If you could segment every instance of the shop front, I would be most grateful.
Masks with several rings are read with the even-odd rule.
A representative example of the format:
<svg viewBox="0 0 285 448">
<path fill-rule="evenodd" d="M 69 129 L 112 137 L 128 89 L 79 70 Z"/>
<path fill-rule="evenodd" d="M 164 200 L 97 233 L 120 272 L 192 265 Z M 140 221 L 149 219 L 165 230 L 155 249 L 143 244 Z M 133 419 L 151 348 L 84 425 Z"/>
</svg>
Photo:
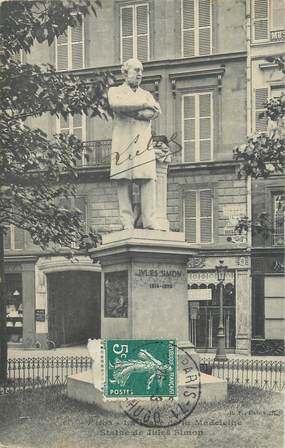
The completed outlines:
<svg viewBox="0 0 285 448">
<path fill-rule="evenodd" d="M 270 250 L 255 250 L 253 255 L 252 272 L 253 303 L 252 314 L 252 354 L 265 356 L 272 355 L 282 356 L 285 352 L 284 342 L 285 326 L 285 278 L 284 257 L 283 250 L 270 248 Z"/>
<path fill-rule="evenodd" d="M 189 333 L 191 340 L 197 349 L 203 349 L 208 350 L 215 349 L 217 342 L 216 336 L 218 331 L 219 319 L 219 287 L 216 278 L 216 271 L 200 272 L 189 273 L 188 280 Z M 226 274 L 225 284 L 223 290 L 223 310 L 225 338 L 225 348 L 235 350 L 235 335 L 236 331 L 235 318 L 235 283 L 234 270 Z"/>
<path fill-rule="evenodd" d="M 250 259 L 249 254 L 243 255 L 229 256 L 229 253 L 217 255 L 207 253 L 206 255 L 198 256 L 191 258 L 188 264 L 188 318 L 189 338 L 198 350 L 206 352 L 215 352 L 217 344 L 217 337 L 219 321 L 220 305 L 220 286 L 217 277 L 216 267 L 222 258 L 227 268 L 222 286 L 223 292 L 223 319 L 225 338 L 225 348 L 228 353 L 232 352 L 244 354 L 250 354 L 251 324 L 250 318 L 251 314 L 251 290 L 250 267 Z"/>
<path fill-rule="evenodd" d="M 29 347 L 33 346 L 35 335 L 35 323 L 34 319 L 35 299 L 35 269 L 36 257 L 28 257 L 22 258 L 21 262 L 15 257 L 5 260 L 5 277 L 6 303 L 6 324 L 8 345 L 12 345 Z"/>
</svg>

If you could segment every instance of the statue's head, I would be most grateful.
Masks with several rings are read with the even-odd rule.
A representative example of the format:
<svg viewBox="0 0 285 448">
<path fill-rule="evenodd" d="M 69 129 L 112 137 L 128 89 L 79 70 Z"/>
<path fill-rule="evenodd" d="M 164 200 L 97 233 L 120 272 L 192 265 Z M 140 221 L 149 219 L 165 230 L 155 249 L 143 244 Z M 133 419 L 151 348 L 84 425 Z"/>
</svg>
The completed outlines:
<svg viewBox="0 0 285 448">
<path fill-rule="evenodd" d="M 124 63 L 121 68 L 122 73 L 124 76 L 128 85 L 130 85 L 130 87 L 138 87 L 140 84 L 142 80 L 143 67 L 141 62 L 137 59 L 133 58 L 131 58 Z"/>
</svg>

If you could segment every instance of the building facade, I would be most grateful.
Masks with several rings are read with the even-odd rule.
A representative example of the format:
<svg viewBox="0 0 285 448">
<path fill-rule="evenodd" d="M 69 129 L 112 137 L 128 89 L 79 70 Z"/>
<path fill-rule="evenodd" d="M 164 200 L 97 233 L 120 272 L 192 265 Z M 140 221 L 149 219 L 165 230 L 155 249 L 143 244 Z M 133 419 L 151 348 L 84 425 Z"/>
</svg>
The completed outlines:
<svg viewBox="0 0 285 448">
<path fill-rule="evenodd" d="M 131 57 L 138 57 L 144 64 L 143 88 L 149 90 L 160 102 L 162 113 L 152 127 L 156 136 L 167 136 L 173 156 L 168 171 L 168 186 L 167 209 L 171 231 L 184 231 L 189 245 L 188 278 L 188 314 L 186 318 L 189 330 L 189 339 L 202 351 L 215 351 L 219 311 L 215 267 L 222 258 L 228 268 L 225 281 L 224 304 L 224 321 L 227 351 L 247 354 L 251 353 L 252 337 L 256 338 L 261 324 L 262 301 L 257 290 L 258 279 L 253 262 L 267 253 L 267 247 L 253 248 L 250 235 L 235 235 L 234 227 L 240 215 L 251 216 L 252 195 L 258 185 L 237 177 L 237 166 L 232 156 L 234 146 L 243 143 L 250 128 L 255 125 L 250 112 L 255 91 L 264 85 L 254 85 L 257 74 L 253 76 L 254 69 L 269 75 L 269 69 L 261 69 L 257 58 L 264 59 L 263 47 L 279 54 L 282 43 L 255 42 L 252 32 L 259 27 L 253 2 L 242 0 L 132 0 L 106 0 L 97 18 L 91 15 L 84 19 L 82 25 L 70 30 L 50 47 L 43 44 L 35 46 L 28 58 L 29 63 L 51 62 L 61 71 L 70 71 L 90 81 L 94 71 L 109 70 L 121 81 L 120 67 L 122 62 Z M 22 344 L 27 347 L 71 344 L 86 342 L 88 337 L 100 337 L 100 324 L 104 311 L 100 305 L 100 266 L 92 263 L 88 257 L 79 256 L 75 264 L 51 250 L 44 252 L 32 245 L 28 235 L 12 227 L 6 239 L 6 269 L 9 310 L 7 325 L 11 343 Z M 30 124 L 43 128 L 50 136 L 57 131 L 71 132 L 86 141 L 86 152 L 79 167 L 78 197 L 74 200 L 86 218 L 86 225 L 95 228 L 99 233 L 120 229 L 116 187 L 116 182 L 109 180 L 112 122 L 77 115 L 66 120 L 44 116 Z M 265 313 L 263 320 L 267 333 L 260 334 L 263 338 L 274 333 L 268 333 L 270 315 Z M 266 310 L 267 296 L 262 299 Z"/>
<path fill-rule="evenodd" d="M 285 316 L 284 269 L 284 198 L 285 180 L 284 175 L 273 175 L 266 179 L 252 180 L 252 215 L 254 220 L 262 211 L 268 214 L 271 231 L 266 235 L 253 233 L 252 252 L 252 353 L 259 354 L 279 354 L 284 353 Z M 264 104 L 267 99 L 281 96 L 281 92 L 285 92 L 285 76 L 276 64 L 269 62 L 268 58 L 284 54 L 285 37 L 284 33 L 285 13 L 285 3 L 281 0 L 266 0 L 252 2 L 251 8 L 252 24 L 251 28 L 250 45 L 248 52 L 250 67 L 252 114 L 249 118 L 250 122 L 250 131 L 269 131 L 272 124 L 264 117 L 260 117 L 260 113 L 264 110 Z"/>
</svg>

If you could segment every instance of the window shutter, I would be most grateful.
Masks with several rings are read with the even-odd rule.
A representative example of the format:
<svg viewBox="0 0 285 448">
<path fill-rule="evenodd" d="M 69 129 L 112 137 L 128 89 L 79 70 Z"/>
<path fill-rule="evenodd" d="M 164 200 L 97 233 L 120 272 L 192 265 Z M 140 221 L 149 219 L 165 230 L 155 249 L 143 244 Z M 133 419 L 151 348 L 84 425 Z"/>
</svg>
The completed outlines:
<svg viewBox="0 0 285 448">
<path fill-rule="evenodd" d="M 82 23 L 77 25 L 77 26 L 71 28 L 71 63 L 69 68 L 72 69 L 79 69 L 84 67 L 84 29 L 83 20 L 82 18 Z"/>
<path fill-rule="evenodd" d="M 120 11 L 121 11 L 121 62 L 124 62 L 129 59 L 133 57 L 133 50 L 134 28 L 134 9 L 131 5 L 126 7 L 122 7 Z"/>
<path fill-rule="evenodd" d="M 200 243 L 208 243 L 212 242 L 212 197 L 211 190 L 201 190 L 200 193 L 200 204 L 199 202 L 200 208 Z"/>
<path fill-rule="evenodd" d="M 25 243 L 25 241 L 24 230 L 16 227 L 14 227 L 14 239 L 15 249 L 24 249 Z"/>
<path fill-rule="evenodd" d="M 191 57 L 195 55 L 195 19 L 194 0 L 182 0 L 182 30 L 183 52 L 183 57 Z"/>
<path fill-rule="evenodd" d="M 284 0 L 272 0 L 272 26 L 271 31 L 284 30 L 285 24 L 285 5 Z"/>
<path fill-rule="evenodd" d="M 8 226 L 10 227 L 5 230 L 4 239 L 4 250 L 10 250 L 11 248 L 11 226 Z"/>
<path fill-rule="evenodd" d="M 265 110 L 265 105 L 268 98 L 268 88 L 266 87 L 264 88 L 257 88 L 255 91 L 255 130 L 257 131 L 261 131 L 266 132 L 268 128 L 268 120 L 266 116 L 264 114 L 264 117 L 259 117 L 260 113 L 264 112 Z"/>
<path fill-rule="evenodd" d="M 58 37 L 56 41 L 56 64 L 57 70 L 63 71 L 66 70 L 79 69 L 84 67 L 84 22 L 82 17 L 82 23 L 78 23 L 75 27 L 68 27 L 66 33 Z"/>
<path fill-rule="evenodd" d="M 199 0 L 198 5 L 199 9 L 198 13 L 199 21 L 199 55 L 207 55 L 211 53 L 211 0 Z"/>
<path fill-rule="evenodd" d="M 206 161 L 211 160 L 211 156 L 212 150 L 211 152 L 212 142 L 212 95 L 209 93 L 205 94 L 200 94 L 199 97 L 199 153 L 200 151 L 199 157 L 199 161 Z"/>
<path fill-rule="evenodd" d="M 196 222 L 197 218 L 197 214 L 196 191 L 188 191 L 185 193 L 184 208 L 184 212 L 185 232 L 186 240 L 189 242 L 196 243 L 197 241 Z"/>
<path fill-rule="evenodd" d="M 285 232 L 285 202 L 282 193 L 278 194 L 274 194 L 273 197 L 273 221 L 274 225 L 273 240 L 273 245 L 276 246 L 284 246 Z"/>
<path fill-rule="evenodd" d="M 269 34 L 269 0 L 254 0 L 254 14 L 253 12 L 254 22 L 253 30 L 254 36 L 253 34 L 254 41 L 261 41 L 268 40 Z"/>
<path fill-rule="evenodd" d="M 57 57 L 56 64 L 57 70 L 68 70 L 68 31 L 67 29 L 66 33 L 58 37 L 56 42 L 57 48 Z"/>
<path fill-rule="evenodd" d="M 195 119 L 196 115 L 195 96 L 193 95 L 185 95 L 183 98 L 183 112 L 184 120 L 183 124 L 184 144 L 184 162 L 195 162 L 195 148 L 196 132 L 195 125 L 196 121 Z"/>
<path fill-rule="evenodd" d="M 142 61 L 147 61 L 149 58 L 149 4 L 143 5 L 136 5 L 136 23 L 137 45 L 137 58 Z"/>
<path fill-rule="evenodd" d="M 73 117 L 73 134 L 80 139 L 83 139 L 83 124 L 82 115 L 78 114 L 75 114 Z"/>
</svg>

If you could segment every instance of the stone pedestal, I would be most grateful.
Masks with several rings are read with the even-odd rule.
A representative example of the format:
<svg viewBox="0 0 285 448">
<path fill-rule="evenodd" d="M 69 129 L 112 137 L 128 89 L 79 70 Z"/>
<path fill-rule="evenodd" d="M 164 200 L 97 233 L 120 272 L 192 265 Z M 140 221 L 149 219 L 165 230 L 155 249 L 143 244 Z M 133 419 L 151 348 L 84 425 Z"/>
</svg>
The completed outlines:
<svg viewBox="0 0 285 448">
<path fill-rule="evenodd" d="M 93 384 L 97 382 L 92 370 L 75 374 L 67 378 L 67 393 L 68 397 L 79 401 L 96 405 L 101 411 L 119 414 L 124 414 L 120 401 L 104 401 L 101 390 Z M 201 390 L 200 402 L 212 402 L 227 400 L 227 381 L 216 377 L 202 373 L 200 374 Z M 181 401 L 179 405 L 183 405 L 183 401 Z M 178 383 L 178 388 L 182 386 Z M 186 402 L 187 398 L 184 399 Z"/>
<path fill-rule="evenodd" d="M 189 256 L 189 245 L 185 242 L 184 233 L 155 231 L 140 229 L 118 231 L 104 236 L 102 246 L 91 251 L 91 257 L 101 263 L 102 273 L 101 312 L 101 337 L 129 339 L 174 338 L 178 340 L 188 340 L 188 315 L 186 262 Z"/>
<path fill-rule="evenodd" d="M 199 370 L 199 358 L 192 343 L 188 340 L 187 263 L 190 254 L 189 245 L 185 242 L 184 233 L 155 231 L 138 229 L 116 232 L 103 236 L 103 245 L 89 252 L 93 260 L 101 262 L 102 276 L 101 305 L 101 339 L 107 338 L 116 339 L 153 339 L 157 338 L 176 339 L 178 347 L 178 357 L 187 352 L 195 362 Z M 94 368 L 89 371 L 74 375 L 68 378 L 67 385 L 67 393 L 70 398 L 94 404 L 105 411 L 123 413 L 119 401 L 105 402 L 100 387 L 101 382 L 100 369 Z M 201 395 L 200 400 L 208 402 L 227 399 L 227 381 L 200 373 Z M 178 390 L 184 386 L 184 375 L 178 374 Z M 186 395 L 181 398 L 180 407 L 188 399 Z"/>
</svg>

